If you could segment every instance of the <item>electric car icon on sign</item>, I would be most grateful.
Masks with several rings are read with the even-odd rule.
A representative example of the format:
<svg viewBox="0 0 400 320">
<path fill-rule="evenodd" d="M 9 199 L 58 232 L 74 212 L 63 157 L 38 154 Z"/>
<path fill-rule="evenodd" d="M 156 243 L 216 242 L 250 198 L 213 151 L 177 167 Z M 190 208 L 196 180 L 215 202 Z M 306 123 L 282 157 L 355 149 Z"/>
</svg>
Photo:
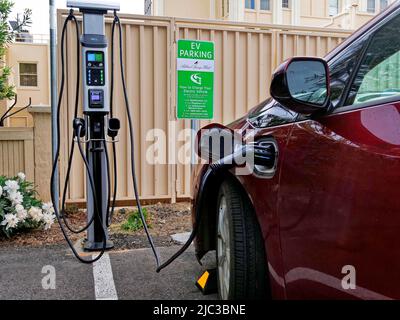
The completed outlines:
<svg viewBox="0 0 400 320">
<path fill-rule="evenodd" d="M 196 255 L 199 260 L 209 251 L 216 250 L 219 294 L 222 299 L 239 299 L 269 297 L 276 299 L 400 299 L 400 285 L 398 274 L 400 267 L 400 248 L 397 244 L 400 227 L 400 202 L 398 192 L 400 187 L 400 38 L 400 4 L 397 2 L 351 36 L 323 59 L 297 57 L 284 62 L 274 73 L 270 91 L 272 97 L 253 109 L 244 117 L 225 127 L 211 124 L 199 133 L 199 157 L 213 160 L 197 167 L 193 182 L 194 194 L 193 208 L 194 224 L 198 229 L 196 241 Z M 226 162 L 207 142 L 210 137 L 225 136 L 229 133 L 241 137 L 231 140 L 255 156 L 253 170 L 246 174 L 240 173 L 234 161 Z"/>
</svg>

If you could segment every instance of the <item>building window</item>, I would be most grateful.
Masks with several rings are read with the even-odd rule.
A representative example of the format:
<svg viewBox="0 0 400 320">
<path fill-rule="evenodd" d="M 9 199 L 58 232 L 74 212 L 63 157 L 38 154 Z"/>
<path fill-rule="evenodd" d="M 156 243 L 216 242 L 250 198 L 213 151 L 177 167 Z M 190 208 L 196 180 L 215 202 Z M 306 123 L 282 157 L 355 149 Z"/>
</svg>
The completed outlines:
<svg viewBox="0 0 400 320">
<path fill-rule="evenodd" d="M 335 16 L 339 14 L 339 0 L 329 0 L 329 16 Z"/>
<path fill-rule="evenodd" d="M 38 85 L 38 81 L 37 64 L 35 63 L 20 63 L 19 66 L 19 77 L 20 81 L 19 82 L 20 86 L 25 87 L 37 87 Z"/>
<path fill-rule="evenodd" d="M 222 0 L 222 16 L 225 18 L 229 16 L 229 0 Z"/>
<path fill-rule="evenodd" d="M 367 0 L 367 12 L 370 13 L 375 13 L 376 11 L 376 5 L 375 0 Z"/>
<path fill-rule="evenodd" d="M 289 0 L 282 0 L 282 8 L 287 8 L 287 10 L 290 6 Z"/>
<path fill-rule="evenodd" d="M 269 11 L 270 9 L 270 0 L 259 0 L 261 1 L 260 4 L 260 9 L 262 10 Z"/>
<path fill-rule="evenodd" d="M 146 16 L 147 15 L 152 15 L 152 1 L 150 0 L 145 0 L 144 11 Z"/>
<path fill-rule="evenodd" d="M 245 0 L 245 8 L 248 9 L 253 9 L 254 11 L 255 7 L 255 0 Z"/>
<path fill-rule="evenodd" d="M 381 11 L 387 8 L 388 6 L 388 0 L 380 0 L 380 9 Z"/>
</svg>

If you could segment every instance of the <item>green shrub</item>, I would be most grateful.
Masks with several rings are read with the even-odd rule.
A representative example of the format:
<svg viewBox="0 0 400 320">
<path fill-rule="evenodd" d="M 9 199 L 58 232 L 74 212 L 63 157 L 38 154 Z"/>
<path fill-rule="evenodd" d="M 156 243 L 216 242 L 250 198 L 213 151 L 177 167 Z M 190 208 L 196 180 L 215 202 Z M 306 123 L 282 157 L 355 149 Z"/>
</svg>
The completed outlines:
<svg viewBox="0 0 400 320">
<path fill-rule="evenodd" d="M 34 188 L 34 185 L 30 182 L 26 181 L 25 174 L 19 173 L 16 177 L 8 178 L 4 176 L 0 176 L 0 237 L 3 236 L 10 237 L 18 232 L 22 232 L 42 227 L 46 230 L 50 229 L 55 220 L 54 210 L 51 203 L 44 203 L 37 198 L 37 193 Z"/>
<path fill-rule="evenodd" d="M 121 228 L 125 231 L 129 231 L 133 232 L 138 231 L 144 228 L 140 215 L 139 211 L 134 211 L 134 212 L 130 214 L 126 222 L 122 224 Z M 147 209 L 142 209 L 142 210 L 147 224 L 148 217 L 148 213 Z"/>
</svg>

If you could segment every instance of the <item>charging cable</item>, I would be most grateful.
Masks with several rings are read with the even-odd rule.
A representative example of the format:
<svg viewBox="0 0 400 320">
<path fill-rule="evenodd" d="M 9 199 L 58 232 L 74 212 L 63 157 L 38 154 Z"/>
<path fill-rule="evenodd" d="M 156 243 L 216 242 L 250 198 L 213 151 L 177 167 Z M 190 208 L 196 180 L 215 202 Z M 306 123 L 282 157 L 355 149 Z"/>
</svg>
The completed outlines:
<svg viewBox="0 0 400 320">
<path fill-rule="evenodd" d="M 111 57 L 114 58 L 114 38 L 116 25 L 118 26 L 119 40 L 119 49 L 120 57 L 119 55 L 120 70 L 125 104 L 129 127 L 131 154 L 131 168 L 134 191 L 136 201 L 139 214 L 147 237 L 155 258 L 157 267 L 157 273 L 159 273 L 171 264 L 183 254 L 188 249 L 195 238 L 198 232 L 201 220 L 201 214 L 200 210 L 197 210 L 196 215 L 196 220 L 191 234 L 187 242 L 183 246 L 182 248 L 163 264 L 160 263 L 160 259 L 147 225 L 143 212 L 139 196 L 135 166 L 135 157 L 134 128 L 130 108 L 125 78 L 125 73 L 123 59 L 123 49 L 122 28 L 120 19 L 114 11 L 114 19 L 112 27 L 112 34 Z M 114 61 L 112 58 L 111 95 L 111 100 L 113 99 L 114 89 Z M 204 184 L 208 177 L 219 167 L 215 166 L 216 167 L 210 167 L 204 176 L 202 184 Z M 114 162 L 116 161 L 114 157 Z M 114 198 L 115 200 L 115 193 Z"/>
</svg>

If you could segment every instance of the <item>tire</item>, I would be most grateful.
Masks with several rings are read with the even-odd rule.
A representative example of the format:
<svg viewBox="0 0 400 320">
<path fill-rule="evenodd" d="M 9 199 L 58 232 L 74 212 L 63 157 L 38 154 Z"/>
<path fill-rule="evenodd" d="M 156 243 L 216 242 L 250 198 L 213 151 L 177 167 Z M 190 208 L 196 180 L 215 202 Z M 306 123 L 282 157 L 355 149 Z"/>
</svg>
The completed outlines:
<svg viewBox="0 0 400 320">
<path fill-rule="evenodd" d="M 269 297 L 268 290 L 266 257 L 264 247 L 263 239 L 259 225 L 251 205 L 247 197 L 241 190 L 236 181 L 229 179 L 222 183 L 218 196 L 217 217 L 217 242 L 216 246 L 217 250 L 217 262 L 218 290 L 220 299 L 225 300 L 252 300 L 265 299 Z"/>
</svg>

